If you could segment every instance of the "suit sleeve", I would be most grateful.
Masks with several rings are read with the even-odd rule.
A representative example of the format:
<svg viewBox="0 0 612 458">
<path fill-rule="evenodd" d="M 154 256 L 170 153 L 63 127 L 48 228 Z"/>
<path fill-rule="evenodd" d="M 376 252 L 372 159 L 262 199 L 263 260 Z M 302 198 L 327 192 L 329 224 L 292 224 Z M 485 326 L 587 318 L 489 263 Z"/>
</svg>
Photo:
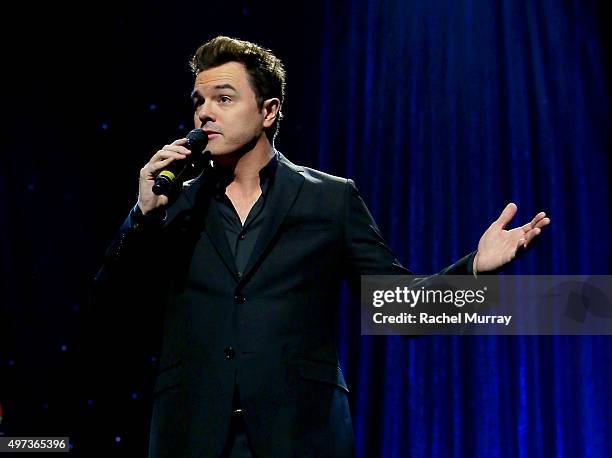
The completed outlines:
<svg viewBox="0 0 612 458">
<path fill-rule="evenodd" d="M 148 252 L 152 251 L 146 249 L 147 242 L 151 240 L 161 226 L 154 220 L 146 219 L 139 210 L 136 205 L 130 212 L 120 227 L 118 232 L 106 251 L 104 259 L 104 264 L 96 276 L 96 283 L 103 283 L 116 275 L 121 273 L 125 274 L 134 269 L 140 263 L 147 265 L 146 261 L 150 261 Z"/>
<path fill-rule="evenodd" d="M 85 312 L 85 334 L 83 346 L 88 356 L 83 368 L 89 389 L 101 400 L 97 413 L 102 421 L 112 421 L 113 409 L 121 407 L 116 398 L 123 395 L 128 383 L 136 389 L 148 390 L 152 355 L 158 354 L 162 312 L 162 305 L 157 288 L 166 280 L 160 276 L 152 276 L 155 270 L 157 258 L 157 250 L 161 245 L 159 238 L 161 221 L 141 217 L 132 209 L 106 251 L 103 264 L 95 276 L 90 291 L 89 306 Z"/>
<path fill-rule="evenodd" d="M 344 231 L 347 268 L 350 280 L 358 282 L 361 275 L 413 275 L 411 271 L 402 266 L 383 238 L 374 220 L 352 180 L 347 180 L 345 192 L 345 200 Z M 472 268 L 475 252 L 473 252 L 439 272 L 438 275 L 472 275 Z"/>
<path fill-rule="evenodd" d="M 159 236 L 164 219 L 163 215 L 143 216 L 135 205 L 124 221 L 114 239 L 106 250 L 104 261 L 102 266 L 95 276 L 92 291 L 92 304 L 95 308 L 102 303 L 107 304 L 116 304 L 138 289 L 138 284 L 142 289 L 143 281 L 152 273 L 155 260 L 155 250 L 151 248 L 159 245 L 159 241 L 155 241 Z"/>
<path fill-rule="evenodd" d="M 94 278 L 91 297 L 91 303 L 95 309 L 99 303 L 114 304 L 125 302 L 127 297 L 133 299 L 132 303 L 145 303 L 147 299 L 159 297 L 162 290 L 168 286 L 168 272 L 171 266 L 168 257 L 170 250 L 169 246 L 173 237 L 169 227 L 171 222 L 179 221 L 178 214 L 184 214 L 190 205 L 183 189 L 172 197 L 172 204 L 143 215 L 137 204 L 132 208 L 107 250 L 104 259 L 103 265 Z"/>
</svg>

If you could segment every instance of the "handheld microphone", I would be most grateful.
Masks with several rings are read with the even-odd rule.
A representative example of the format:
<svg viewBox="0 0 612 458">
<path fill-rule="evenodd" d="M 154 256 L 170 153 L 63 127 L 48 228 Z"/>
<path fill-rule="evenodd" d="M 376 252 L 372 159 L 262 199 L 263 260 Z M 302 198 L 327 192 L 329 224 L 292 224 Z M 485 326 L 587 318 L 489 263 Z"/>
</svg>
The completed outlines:
<svg viewBox="0 0 612 458">
<path fill-rule="evenodd" d="M 173 161 L 156 176 L 152 190 L 155 195 L 168 195 L 174 183 L 182 181 L 180 179 L 186 174 L 204 166 L 210 157 L 202 153 L 208 142 L 208 138 L 206 133 L 200 129 L 195 128 L 187 134 L 187 148 L 192 152 L 186 159 Z"/>
</svg>

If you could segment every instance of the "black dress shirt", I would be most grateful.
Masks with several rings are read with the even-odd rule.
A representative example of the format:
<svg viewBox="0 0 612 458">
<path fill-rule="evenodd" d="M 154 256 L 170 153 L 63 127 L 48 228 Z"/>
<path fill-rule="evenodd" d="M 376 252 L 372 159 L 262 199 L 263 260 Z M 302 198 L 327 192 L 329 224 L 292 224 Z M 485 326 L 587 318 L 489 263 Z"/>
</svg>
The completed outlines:
<svg viewBox="0 0 612 458">
<path fill-rule="evenodd" d="M 269 162 L 259 172 L 262 193 L 251 209 L 243 225 L 237 212 L 232 203 L 225 193 L 225 189 L 231 178 L 221 179 L 214 199 L 222 218 L 228 242 L 235 260 L 238 278 L 242 275 L 255 245 L 265 220 L 270 211 L 265 204 L 271 189 L 278 161 L 278 155 L 276 152 Z"/>
</svg>

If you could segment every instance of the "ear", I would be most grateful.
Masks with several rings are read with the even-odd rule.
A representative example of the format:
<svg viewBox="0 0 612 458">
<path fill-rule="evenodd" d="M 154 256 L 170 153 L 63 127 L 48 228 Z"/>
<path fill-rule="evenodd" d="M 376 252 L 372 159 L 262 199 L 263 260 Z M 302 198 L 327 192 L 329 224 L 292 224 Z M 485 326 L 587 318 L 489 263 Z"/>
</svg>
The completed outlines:
<svg viewBox="0 0 612 458">
<path fill-rule="evenodd" d="M 263 126 L 265 128 L 271 127 L 279 115 L 280 109 L 280 100 L 277 98 L 272 98 L 264 101 L 263 106 L 264 123 Z"/>
</svg>

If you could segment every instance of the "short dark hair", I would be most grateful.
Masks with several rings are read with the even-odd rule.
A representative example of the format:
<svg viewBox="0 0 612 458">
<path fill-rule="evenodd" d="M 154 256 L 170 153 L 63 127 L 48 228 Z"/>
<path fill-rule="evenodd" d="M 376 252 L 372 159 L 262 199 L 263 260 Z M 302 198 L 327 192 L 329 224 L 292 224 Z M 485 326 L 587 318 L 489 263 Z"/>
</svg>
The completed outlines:
<svg viewBox="0 0 612 458">
<path fill-rule="evenodd" d="M 222 65 L 229 62 L 239 62 L 245 66 L 260 109 L 262 108 L 264 100 L 277 97 L 280 101 L 279 111 L 275 123 L 265 132 L 271 144 L 278 132 L 278 125 L 282 117 L 281 110 L 285 94 L 285 71 L 282 62 L 270 50 L 250 42 L 223 36 L 218 36 L 201 45 L 197 50 L 190 63 L 191 68 L 196 75 L 202 71 Z"/>
</svg>

